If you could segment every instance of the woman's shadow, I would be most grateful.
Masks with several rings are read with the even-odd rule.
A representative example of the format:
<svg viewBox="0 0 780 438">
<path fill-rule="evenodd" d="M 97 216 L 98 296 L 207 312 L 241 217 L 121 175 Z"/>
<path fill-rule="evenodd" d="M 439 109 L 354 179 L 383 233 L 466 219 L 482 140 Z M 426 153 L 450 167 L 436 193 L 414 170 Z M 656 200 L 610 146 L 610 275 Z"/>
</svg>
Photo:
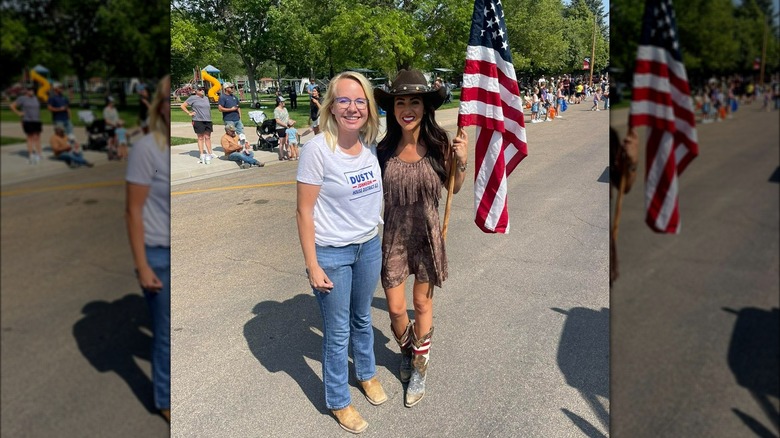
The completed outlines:
<svg viewBox="0 0 780 438">
<path fill-rule="evenodd" d="M 558 365 L 568 384 L 577 390 L 589 406 L 602 427 L 602 430 L 579 415 L 565 408 L 560 409 L 586 436 L 593 438 L 608 436 L 610 420 L 608 410 L 598 397 L 609 399 L 609 309 L 603 307 L 599 310 L 580 307 L 576 307 L 569 310 L 554 308 L 550 309 L 567 316 L 561 335 L 557 355 Z"/>
<path fill-rule="evenodd" d="M 306 362 L 306 358 L 322 362 L 322 322 L 316 298 L 311 294 L 302 293 L 282 302 L 268 301 L 258 303 L 252 310 L 254 317 L 244 325 L 244 335 L 251 352 L 270 373 L 284 372 L 294 379 L 312 404 L 323 414 L 327 414 L 322 380 Z M 386 346 L 390 339 L 374 327 L 374 345 L 377 367 L 385 366 L 390 369 L 396 354 Z M 349 384 L 357 387 L 353 365 L 350 359 L 349 368 Z"/>
<path fill-rule="evenodd" d="M 137 294 L 128 294 L 114 301 L 91 301 L 82 308 L 82 317 L 73 325 L 73 335 L 82 354 L 96 370 L 102 373 L 114 372 L 122 378 L 139 401 L 149 413 L 155 413 L 152 384 L 150 379 L 136 362 L 135 358 L 145 361 L 150 361 L 152 340 L 151 331 L 151 321 L 145 298 Z"/>
</svg>

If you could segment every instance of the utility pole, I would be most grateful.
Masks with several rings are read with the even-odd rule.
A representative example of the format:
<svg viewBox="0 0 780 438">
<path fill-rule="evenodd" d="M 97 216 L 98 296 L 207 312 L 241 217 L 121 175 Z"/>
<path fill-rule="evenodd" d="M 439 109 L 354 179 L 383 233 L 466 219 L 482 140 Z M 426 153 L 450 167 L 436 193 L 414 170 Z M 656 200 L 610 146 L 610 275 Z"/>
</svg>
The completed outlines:
<svg viewBox="0 0 780 438">
<path fill-rule="evenodd" d="M 592 54 L 590 62 L 590 76 L 589 85 L 592 89 L 593 85 L 593 75 L 595 60 L 595 51 L 597 23 L 596 20 L 596 16 L 594 13 L 594 28 L 593 35 L 592 50 Z"/>
<path fill-rule="evenodd" d="M 769 21 L 765 16 L 764 31 L 765 29 L 762 49 L 761 62 L 760 78 L 759 82 L 762 87 L 764 84 L 764 79 L 766 59 L 766 54 L 767 42 L 769 25 Z"/>
</svg>

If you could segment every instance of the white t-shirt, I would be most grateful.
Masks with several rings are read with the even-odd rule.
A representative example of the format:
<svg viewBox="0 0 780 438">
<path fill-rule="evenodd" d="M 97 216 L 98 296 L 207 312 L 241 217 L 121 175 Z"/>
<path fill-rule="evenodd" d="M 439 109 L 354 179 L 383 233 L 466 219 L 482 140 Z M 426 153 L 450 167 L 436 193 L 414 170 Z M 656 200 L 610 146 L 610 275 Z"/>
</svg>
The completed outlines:
<svg viewBox="0 0 780 438">
<path fill-rule="evenodd" d="M 157 246 L 170 247 L 170 150 L 166 148 L 161 149 L 157 144 L 151 132 L 141 138 L 134 144 L 128 160 L 126 181 L 140 185 L 149 186 L 150 190 L 143 209 L 144 235 L 145 244 L 149 246 Z"/>
<path fill-rule="evenodd" d="M 381 172 L 376 155 L 375 145 L 369 147 L 364 144 L 361 153 L 355 156 L 346 154 L 337 147 L 335 152 L 331 151 L 325 141 L 324 132 L 308 141 L 302 149 L 298 165 L 297 182 L 321 186 L 314 210 L 315 240 L 316 245 L 338 247 L 365 242 L 377 235 L 378 231 L 377 226 L 382 223 L 381 213 L 383 198 L 383 193 Z"/>
</svg>

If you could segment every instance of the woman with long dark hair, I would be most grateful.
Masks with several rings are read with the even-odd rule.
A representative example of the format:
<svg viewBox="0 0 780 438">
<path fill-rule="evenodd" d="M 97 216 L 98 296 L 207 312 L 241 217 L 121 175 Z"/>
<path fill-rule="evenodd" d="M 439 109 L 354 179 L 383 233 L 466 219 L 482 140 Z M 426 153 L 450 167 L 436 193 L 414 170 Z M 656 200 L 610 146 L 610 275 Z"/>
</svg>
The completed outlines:
<svg viewBox="0 0 780 438">
<path fill-rule="evenodd" d="M 382 248 L 383 256 L 381 278 L 387 299 L 393 334 L 402 352 L 400 374 L 402 382 L 409 382 L 405 398 L 407 408 L 417 404 L 425 394 L 425 380 L 433 331 L 433 286 L 441 287 L 447 276 L 447 261 L 438 212 L 439 201 L 442 187 L 448 179 L 451 160 L 457 160 L 453 193 L 458 193 L 464 181 L 468 155 L 466 135 L 449 140 L 447 133 L 435 120 L 435 110 L 446 100 L 446 89 L 429 87 L 422 73 L 415 70 L 401 70 L 389 90 L 375 89 L 377 104 L 387 112 L 387 134 L 377 147 L 384 188 L 384 226 Z M 408 320 L 405 292 L 405 282 L 410 275 L 414 275 L 413 298 L 415 321 Z"/>
</svg>

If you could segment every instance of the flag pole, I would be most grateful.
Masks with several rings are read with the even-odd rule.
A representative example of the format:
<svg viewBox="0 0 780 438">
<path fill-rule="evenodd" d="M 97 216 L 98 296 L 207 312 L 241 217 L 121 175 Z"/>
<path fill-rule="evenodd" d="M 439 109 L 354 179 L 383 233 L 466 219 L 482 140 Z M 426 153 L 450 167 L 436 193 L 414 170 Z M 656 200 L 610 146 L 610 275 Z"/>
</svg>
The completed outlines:
<svg viewBox="0 0 780 438">
<path fill-rule="evenodd" d="M 445 242 L 446 240 L 450 212 L 455 180 L 455 176 L 457 163 L 456 164 L 457 159 L 451 155 L 450 169 L 449 170 L 447 186 L 447 194 L 442 229 L 442 237 Z M 456 137 L 462 137 L 463 133 L 463 127 L 459 126 Z"/>
<path fill-rule="evenodd" d="M 612 239 L 615 243 L 617 240 L 623 199 L 626 185 L 627 184 L 626 179 L 627 171 L 629 170 L 628 159 L 627 155 L 624 149 L 620 149 L 621 159 L 621 177 L 620 179 L 618 196 L 616 201 L 614 218 L 612 223 L 612 227 L 611 231 L 612 235 Z M 633 128 L 629 119 L 629 135 L 632 135 Z"/>
<path fill-rule="evenodd" d="M 617 241 L 618 232 L 622 208 L 622 204 L 626 182 L 626 173 L 624 168 L 621 172 L 621 176 L 618 195 L 615 208 L 615 212 L 611 230 L 612 234 L 612 238 L 613 242 Z"/>
</svg>

